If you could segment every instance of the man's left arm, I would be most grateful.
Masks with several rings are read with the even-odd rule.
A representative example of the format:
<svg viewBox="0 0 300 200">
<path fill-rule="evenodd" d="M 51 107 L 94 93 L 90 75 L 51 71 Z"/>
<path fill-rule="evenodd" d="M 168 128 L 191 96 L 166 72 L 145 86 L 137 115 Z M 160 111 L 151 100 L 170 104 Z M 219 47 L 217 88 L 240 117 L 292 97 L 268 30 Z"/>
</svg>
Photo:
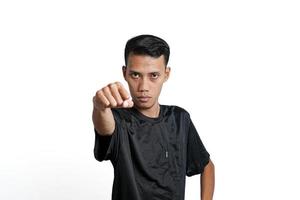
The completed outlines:
<svg viewBox="0 0 300 200">
<path fill-rule="evenodd" d="M 213 162 L 210 159 L 209 162 L 205 167 L 204 170 L 201 175 L 201 183 L 200 181 L 201 189 L 201 200 L 212 200 L 213 198 L 214 189 L 215 183 L 215 171 Z"/>
</svg>

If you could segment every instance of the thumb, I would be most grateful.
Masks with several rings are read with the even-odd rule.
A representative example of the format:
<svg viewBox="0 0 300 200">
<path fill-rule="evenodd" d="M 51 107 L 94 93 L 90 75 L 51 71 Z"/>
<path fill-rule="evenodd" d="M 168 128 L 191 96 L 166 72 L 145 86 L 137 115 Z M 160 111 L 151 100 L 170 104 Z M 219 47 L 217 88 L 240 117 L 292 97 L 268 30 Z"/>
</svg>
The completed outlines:
<svg viewBox="0 0 300 200">
<path fill-rule="evenodd" d="M 126 99 L 128 100 L 123 101 L 122 107 L 124 108 L 128 108 L 133 107 L 134 104 L 132 100 L 130 99 Z"/>
</svg>

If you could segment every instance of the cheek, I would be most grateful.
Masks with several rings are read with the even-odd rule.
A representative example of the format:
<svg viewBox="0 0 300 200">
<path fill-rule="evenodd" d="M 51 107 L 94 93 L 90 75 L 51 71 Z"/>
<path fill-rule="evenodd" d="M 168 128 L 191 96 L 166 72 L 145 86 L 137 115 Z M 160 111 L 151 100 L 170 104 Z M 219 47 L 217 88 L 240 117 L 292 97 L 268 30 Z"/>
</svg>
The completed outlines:
<svg viewBox="0 0 300 200">
<path fill-rule="evenodd" d="M 128 82 L 127 80 L 128 86 L 131 92 L 134 92 L 136 90 L 137 86 L 136 82 L 131 80 L 129 80 Z"/>
<path fill-rule="evenodd" d="M 156 83 L 154 86 L 155 91 L 158 95 L 159 94 L 162 88 L 163 84 L 163 82 L 159 81 L 161 82 Z"/>
</svg>

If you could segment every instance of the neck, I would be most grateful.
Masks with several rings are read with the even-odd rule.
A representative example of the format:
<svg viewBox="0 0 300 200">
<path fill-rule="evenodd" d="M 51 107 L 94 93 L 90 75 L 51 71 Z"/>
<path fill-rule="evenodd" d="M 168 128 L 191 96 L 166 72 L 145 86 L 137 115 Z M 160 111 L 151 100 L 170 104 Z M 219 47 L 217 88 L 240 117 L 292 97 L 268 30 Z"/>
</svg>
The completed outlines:
<svg viewBox="0 0 300 200">
<path fill-rule="evenodd" d="M 151 118 L 157 118 L 159 116 L 160 110 L 160 106 L 158 102 L 157 103 L 152 106 L 152 107 L 145 109 L 140 108 L 136 107 L 136 109 L 144 115 Z"/>
</svg>

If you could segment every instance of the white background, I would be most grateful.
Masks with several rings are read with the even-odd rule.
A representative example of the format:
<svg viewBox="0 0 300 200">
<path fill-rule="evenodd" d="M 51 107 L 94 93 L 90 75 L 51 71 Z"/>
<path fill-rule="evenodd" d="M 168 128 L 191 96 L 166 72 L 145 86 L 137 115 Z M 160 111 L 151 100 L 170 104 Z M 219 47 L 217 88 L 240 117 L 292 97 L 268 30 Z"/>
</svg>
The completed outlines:
<svg viewBox="0 0 300 200">
<path fill-rule="evenodd" d="M 118 80 L 125 84 L 122 78 L 121 67 L 124 63 L 123 52 L 126 41 L 133 36 L 145 33 L 158 35 L 163 38 L 170 44 L 171 50 L 170 65 L 172 69 L 171 79 L 165 84 L 160 100 L 161 104 L 176 104 L 189 111 L 202 139 L 216 166 L 216 185 L 215 200 L 292 199 L 300 199 L 299 187 L 300 183 L 299 143 L 300 125 L 300 69 L 300 9 L 298 1 L 271 1 L 264 0 L 236 1 L 85 1 L 53 0 L 49 1 L 3 1 L 0 6 L 0 200 L 76 200 L 87 199 L 91 200 L 110 199 L 113 176 L 113 168 L 109 161 L 99 163 L 93 157 L 94 134 L 91 118 L 92 98 L 96 91 L 108 83 Z M 187 179 L 186 200 L 199 199 L 200 175 Z"/>
</svg>

